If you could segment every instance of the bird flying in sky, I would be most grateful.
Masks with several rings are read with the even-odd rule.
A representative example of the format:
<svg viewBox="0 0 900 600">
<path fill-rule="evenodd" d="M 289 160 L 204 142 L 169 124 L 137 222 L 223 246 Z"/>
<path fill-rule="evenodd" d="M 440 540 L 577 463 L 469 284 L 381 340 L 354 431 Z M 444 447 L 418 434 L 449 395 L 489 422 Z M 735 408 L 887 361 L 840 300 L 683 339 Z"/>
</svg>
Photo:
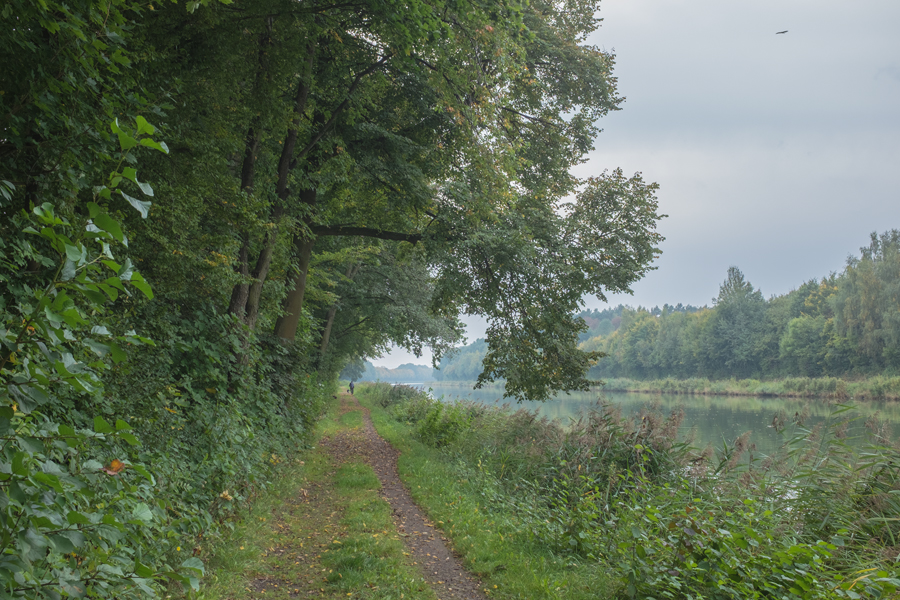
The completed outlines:
<svg viewBox="0 0 900 600">
<path fill-rule="evenodd" d="M 786 30 L 782 31 L 776 32 L 776 36 L 778 34 L 784 34 L 788 32 L 788 30 Z"/>
</svg>

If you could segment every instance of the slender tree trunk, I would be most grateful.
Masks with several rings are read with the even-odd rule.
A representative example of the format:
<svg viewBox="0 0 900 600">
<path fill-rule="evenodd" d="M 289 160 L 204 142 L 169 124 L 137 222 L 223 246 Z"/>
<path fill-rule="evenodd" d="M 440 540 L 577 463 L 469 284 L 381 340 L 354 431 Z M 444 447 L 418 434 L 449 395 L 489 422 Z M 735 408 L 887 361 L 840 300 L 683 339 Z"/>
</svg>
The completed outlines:
<svg viewBox="0 0 900 600">
<path fill-rule="evenodd" d="M 264 245 L 257 259 L 256 265 L 252 274 L 252 281 L 248 292 L 244 319 L 247 326 L 253 331 L 259 314 L 261 293 L 270 269 L 278 234 L 278 221 L 284 212 L 282 206 L 275 206 L 272 211 L 271 216 L 273 223 L 265 238 Z"/>
<path fill-rule="evenodd" d="M 336 301 L 329 309 L 327 314 L 325 327 L 323 331 L 319 350 L 320 354 L 320 361 L 323 360 L 326 354 L 330 338 L 332 328 L 338 307 L 338 303 Z"/>
<path fill-rule="evenodd" d="M 238 258 L 238 265 L 234 268 L 241 276 L 241 282 L 234 286 L 229 306 L 229 313 L 234 314 L 243 320 L 246 316 L 246 309 L 250 291 L 249 276 L 249 263 L 250 237 L 246 230 L 242 236 L 241 247 Z M 253 117 L 245 138 L 245 149 L 241 167 L 241 181 L 240 188 L 243 193 L 251 194 L 253 190 L 255 177 L 255 170 L 261 136 L 261 121 L 259 117 Z M 254 95 L 260 91 L 268 70 L 268 62 L 267 57 L 272 37 L 273 18 L 269 17 L 266 22 L 266 28 L 260 37 L 260 46 L 258 54 L 258 67 L 254 83 Z"/>
<path fill-rule="evenodd" d="M 246 282 L 249 276 L 249 235 L 244 233 L 238 259 L 238 265 L 235 269 L 242 278 L 242 282 L 234 286 L 229 306 L 229 313 L 236 315 L 243 320 L 249 292 L 249 284 Z"/>
<path fill-rule="evenodd" d="M 254 329 L 259 315 L 261 293 L 269 271 L 279 231 L 277 223 L 284 212 L 285 201 L 291 193 L 288 187 L 288 179 L 293 166 L 294 156 L 301 120 L 305 112 L 310 92 L 310 83 L 315 47 L 312 43 L 308 49 L 306 69 L 306 77 L 301 77 L 294 100 L 294 116 L 283 144 L 278 166 L 278 177 L 276 185 L 277 204 L 273 208 L 270 216 L 274 226 L 268 231 L 261 251 L 257 259 L 248 293 L 244 316 L 245 322 L 250 329 Z"/>
<path fill-rule="evenodd" d="M 306 283 L 313 246 L 315 242 L 315 238 L 296 237 L 295 242 L 295 252 L 298 258 L 298 265 L 292 274 L 291 278 L 287 285 L 288 291 L 283 307 L 285 314 L 278 318 L 275 325 L 275 335 L 285 340 L 294 341 L 302 311 Z"/>
<path fill-rule="evenodd" d="M 329 344 L 331 332 L 338 307 L 338 302 L 336 301 L 329 309 L 327 314 L 325 327 L 324 328 L 320 345 L 320 361 L 324 358 Z M 348 280 L 352 280 L 355 276 L 359 269 L 359 265 L 351 265 L 347 270 L 345 276 Z"/>
</svg>

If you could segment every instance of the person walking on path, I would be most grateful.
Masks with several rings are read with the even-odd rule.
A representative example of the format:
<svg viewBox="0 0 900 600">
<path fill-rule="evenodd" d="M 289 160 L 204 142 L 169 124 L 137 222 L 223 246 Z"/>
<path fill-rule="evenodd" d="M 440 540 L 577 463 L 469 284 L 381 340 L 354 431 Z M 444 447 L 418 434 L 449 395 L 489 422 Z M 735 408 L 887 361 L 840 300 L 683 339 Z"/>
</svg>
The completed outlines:
<svg viewBox="0 0 900 600">
<path fill-rule="evenodd" d="M 349 385 L 349 388 L 351 396 L 354 394 L 354 383 L 352 380 Z"/>
</svg>

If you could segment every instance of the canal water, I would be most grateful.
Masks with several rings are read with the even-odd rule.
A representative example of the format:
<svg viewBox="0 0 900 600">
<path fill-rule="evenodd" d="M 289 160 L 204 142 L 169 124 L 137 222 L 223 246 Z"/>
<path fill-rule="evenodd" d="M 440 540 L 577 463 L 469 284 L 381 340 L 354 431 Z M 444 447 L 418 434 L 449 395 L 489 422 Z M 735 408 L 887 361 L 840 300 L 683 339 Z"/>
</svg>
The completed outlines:
<svg viewBox="0 0 900 600">
<path fill-rule="evenodd" d="M 510 408 L 524 408 L 565 424 L 578 417 L 580 412 L 601 401 L 619 406 L 624 417 L 633 414 L 648 406 L 655 406 L 664 414 L 681 408 L 685 414 L 679 436 L 696 447 L 705 447 L 708 443 L 720 448 L 724 439 L 730 443 L 747 431 L 751 431 L 751 441 L 762 455 L 773 452 L 783 444 L 784 436 L 777 433 L 771 425 L 775 415 L 782 412 L 789 420 L 796 415 L 804 415 L 803 427 L 810 428 L 827 421 L 838 406 L 821 399 L 765 398 L 738 396 L 713 396 L 604 392 L 598 389 L 590 392 L 563 393 L 545 403 L 535 402 L 511 403 Z M 874 416 L 887 424 L 888 430 L 894 439 L 900 438 L 900 403 L 894 402 L 853 403 L 855 411 L 840 416 L 856 418 L 849 429 L 851 436 L 862 433 L 866 419 Z M 442 385 L 438 382 L 419 386 L 444 401 L 469 400 L 489 405 L 503 405 L 510 401 L 502 399 L 502 387 L 475 390 L 470 387 Z"/>
</svg>

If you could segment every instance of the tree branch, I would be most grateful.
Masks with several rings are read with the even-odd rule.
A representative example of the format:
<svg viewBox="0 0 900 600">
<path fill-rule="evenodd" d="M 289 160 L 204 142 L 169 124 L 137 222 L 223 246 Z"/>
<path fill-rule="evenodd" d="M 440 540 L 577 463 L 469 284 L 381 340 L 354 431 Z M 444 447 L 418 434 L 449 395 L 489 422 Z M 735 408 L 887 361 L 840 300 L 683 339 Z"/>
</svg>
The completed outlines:
<svg viewBox="0 0 900 600">
<path fill-rule="evenodd" d="M 332 226 L 314 225 L 310 227 L 313 234 L 317 236 L 354 236 L 369 237 L 394 241 L 405 241 L 414 244 L 418 243 L 422 238 L 422 233 L 404 233 L 387 231 L 365 227 L 345 226 Z"/>
</svg>

